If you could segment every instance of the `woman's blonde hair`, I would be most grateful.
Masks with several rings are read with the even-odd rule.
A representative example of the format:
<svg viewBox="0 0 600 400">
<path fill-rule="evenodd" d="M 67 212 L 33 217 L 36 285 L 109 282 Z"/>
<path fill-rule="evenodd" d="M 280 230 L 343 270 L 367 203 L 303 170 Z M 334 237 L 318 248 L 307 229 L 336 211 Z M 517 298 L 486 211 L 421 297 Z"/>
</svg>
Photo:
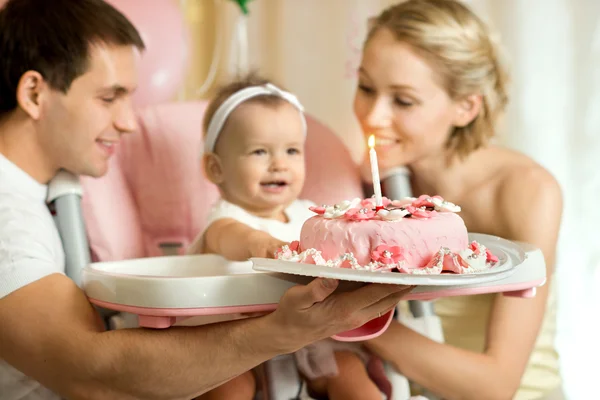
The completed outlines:
<svg viewBox="0 0 600 400">
<path fill-rule="evenodd" d="M 508 73 L 501 61 L 499 50 L 493 41 L 488 28 L 470 9 L 456 0 L 408 0 L 384 10 L 379 16 L 370 21 L 370 27 L 366 43 L 381 29 L 388 29 L 400 41 L 409 45 L 428 60 L 437 72 L 443 86 L 452 99 L 457 100 L 472 94 L 480 94 L 482 98 L 482 109 L 472 122 L 463 127 L 455 127 L 450 135 L 447 146 L 453 153 L 463 157 L 487 143 L 494 134 L 496 122 L 503 113 L 508 102 Z"/>
</svg>

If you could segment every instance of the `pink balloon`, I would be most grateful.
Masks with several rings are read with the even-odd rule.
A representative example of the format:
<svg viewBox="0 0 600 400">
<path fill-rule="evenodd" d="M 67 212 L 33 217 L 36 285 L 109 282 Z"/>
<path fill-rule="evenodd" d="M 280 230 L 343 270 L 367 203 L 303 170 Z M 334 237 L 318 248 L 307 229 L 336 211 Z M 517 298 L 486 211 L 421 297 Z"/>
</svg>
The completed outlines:
<svg viewBox="0 0 600 400">
<path fill-rule="evenodd" d="M 189 37 L 181 11 L 174 0 L 154 0 L 150 2 L 146 0 L 106 0 L 126 16 L 138 30 L 145 44 L 146 49 L 142 56 L 139 72 L 139 84 L 133 100 L 137 106 L 141 106 L 165 102 L 173 99 L 183 81 L 187 66 Z"/>
</svg>

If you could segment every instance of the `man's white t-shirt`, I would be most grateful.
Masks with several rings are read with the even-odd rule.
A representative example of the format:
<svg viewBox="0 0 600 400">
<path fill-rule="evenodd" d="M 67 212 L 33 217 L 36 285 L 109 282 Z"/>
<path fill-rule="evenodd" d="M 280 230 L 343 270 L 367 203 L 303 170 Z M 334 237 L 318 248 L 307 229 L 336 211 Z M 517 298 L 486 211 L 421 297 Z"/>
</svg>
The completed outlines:
<svg viewBox="0 0 600 400">
<path fill-rule="evenodd" d="M 52 216 L 46 205 L 47 186 L 39 183 L 30 176 L 0 154 L 0 299 L 21 288 L 41 278 L 56 273 L 64 274 L 65 268 L 64 253 L 61 241 Z M 27 377 L 0 359 L 0 400 L 55 400 L 60 398 L 37 382 Z"/>
</svg>

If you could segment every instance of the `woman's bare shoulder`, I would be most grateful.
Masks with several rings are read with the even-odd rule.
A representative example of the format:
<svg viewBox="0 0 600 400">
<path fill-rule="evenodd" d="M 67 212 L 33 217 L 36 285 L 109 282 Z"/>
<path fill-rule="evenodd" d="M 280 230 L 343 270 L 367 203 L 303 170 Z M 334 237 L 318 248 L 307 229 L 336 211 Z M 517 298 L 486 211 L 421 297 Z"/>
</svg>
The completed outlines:
<svg viewBox="0 0 600 400">
<path fill-rule="evenodd" d="M 531 158 L 519 152 L 500 148 L 491 150 L 494 154 L 489 154 L 495 167 L 490 170 L 494 173 L 494 192 L 495 202 L 499 215 L 503 215 L 503 223 L 506 234 L 515 239 L 537 243 L 543 248 L 549 248 L 556 239 L 560 225 L 563 207 L 563 200 L 562 191 L 558 181 L 548 170 Z"/>
<path fill-rule="evenodd" d="M 531 196 L 547 190 L 554 193 L 559 189 L 558 182 L 549 171 L 530 157 L 517 151 L 500 147 L 491 147 L 480 150 L 470 158 L 465 166 L 475 188 L 480 190 L 495 200 L 506 198 L 511 202 L 526 202 L 531 201 Z"/>
<path fill-rule="evenodd" d="M 488 169 L 489 173 L 493 175 L 496 182 L 497 198 L 499 199 L 506 198 L 507 202 L 524 205 L 539 201 L 544 197 L 562 197 L 559 183 L 552 173 L 545 168 L 530 157 L 524 154 L 514 150 L 502 148 L 490 148 L 486 158 L 491 161 L 492 167 Z"/>
</svg>

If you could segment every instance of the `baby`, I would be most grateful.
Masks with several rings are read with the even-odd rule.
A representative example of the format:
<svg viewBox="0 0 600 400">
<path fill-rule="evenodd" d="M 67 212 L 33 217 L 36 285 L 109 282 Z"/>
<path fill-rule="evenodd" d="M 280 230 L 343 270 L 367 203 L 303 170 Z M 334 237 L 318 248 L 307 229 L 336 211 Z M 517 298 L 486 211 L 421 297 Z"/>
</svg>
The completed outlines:
<svg viewBox="0 0 600 400">
<path fill-rule="evenodd" d="M 293 95 L 256 76 L 229 84 L 218 92 L 207 109 L 203 125 L 205 138 L 203 165 L 207 178 L 218 186 L 221 197 L 211 211 L 206 228 L 190 247 L 189 253 L 217 253 L 231 260 L 243 261 L 251 257 L 274 257 L 275 251 L 283 245 L 299 238 L 302 224 L 314 214 L 309 209 L 313 202 L 298 199 L 304 183 L 305 175 L 304 151 L 307 128 L 302 106 Z M 300 372 L 306 381 L 310 395 L 317 398 L 327 395 L 329 399 L 381 399 L 381 393 L 368 374 L 365 366 L 370 356 L 357 344 L 325 340 L 300 350 L 295 354 Z M 257 382 L 250 371 L 203 395 L 200 399 L 253 399 Z"/>
</svg>

